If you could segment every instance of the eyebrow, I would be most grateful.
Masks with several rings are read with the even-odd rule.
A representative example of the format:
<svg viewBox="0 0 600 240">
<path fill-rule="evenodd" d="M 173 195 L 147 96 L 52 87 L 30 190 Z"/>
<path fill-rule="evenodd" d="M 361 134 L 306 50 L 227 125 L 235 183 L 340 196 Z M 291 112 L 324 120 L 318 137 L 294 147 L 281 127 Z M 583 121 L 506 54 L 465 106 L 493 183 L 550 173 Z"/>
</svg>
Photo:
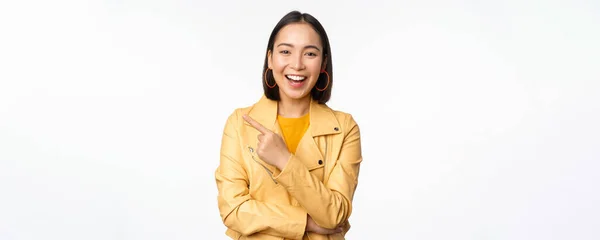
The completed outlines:
<svg viewBox="0 0 600 240">
<path fill-rule="evenodd" d="M 277 47 L 284 46 L 292 47 L 293 49 L 294 45 L 287 43 L 281 43 L 277 45 Z M 320 52 L 321 51 L 317 46 L 313 45 L 308 45 L 304 47 L 305 49 L 309 48 L 313 48 Z"/>
</svg>

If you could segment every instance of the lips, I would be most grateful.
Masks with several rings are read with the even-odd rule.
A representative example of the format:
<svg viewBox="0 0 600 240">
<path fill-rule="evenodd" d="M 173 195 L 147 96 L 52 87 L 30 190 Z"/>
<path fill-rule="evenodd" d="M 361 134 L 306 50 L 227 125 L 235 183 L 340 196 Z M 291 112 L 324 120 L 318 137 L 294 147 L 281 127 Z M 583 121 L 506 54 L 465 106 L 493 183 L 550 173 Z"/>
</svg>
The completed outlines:
<svg viewBox="0 0 600 240">
<path fill-rule="evenodd" d="M 298 75 L 291 75 L 287 74 L 289 75 L 285 75 L 286 79 L 287 79 L 290 86 L 294 88 L 300 88 L 304 85 L 305 81 L 307 78 L 306 76 Z"/>
<path fill-rule="evenodd" d="M 306 77 L 301 75 L 285 75 L 285 76 L 288 80 L 300 82 L 306 79 Z"/>
</svg>

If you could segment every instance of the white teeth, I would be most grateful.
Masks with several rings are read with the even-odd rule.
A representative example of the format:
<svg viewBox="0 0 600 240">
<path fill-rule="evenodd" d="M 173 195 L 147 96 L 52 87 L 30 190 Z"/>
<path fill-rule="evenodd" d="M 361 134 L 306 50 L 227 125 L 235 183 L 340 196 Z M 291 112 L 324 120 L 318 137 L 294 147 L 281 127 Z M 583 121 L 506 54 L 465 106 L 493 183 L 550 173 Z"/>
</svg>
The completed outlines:
<svg viewBox="0 0 600 240">
<path fill-rule="evenodd" d="M 291 80 L 297 81 L 301 81 L 305 79 L 307 77 L 302 76 L 286 75 L 287 78 Z"/>
</svg>

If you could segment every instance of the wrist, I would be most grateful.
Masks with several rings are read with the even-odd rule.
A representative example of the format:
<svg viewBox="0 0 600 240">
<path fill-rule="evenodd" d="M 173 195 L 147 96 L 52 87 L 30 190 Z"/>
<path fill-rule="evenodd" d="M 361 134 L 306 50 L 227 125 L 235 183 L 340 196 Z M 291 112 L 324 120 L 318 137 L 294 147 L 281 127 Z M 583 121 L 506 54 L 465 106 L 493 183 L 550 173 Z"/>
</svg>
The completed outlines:
<svg viewBox="0 0 600 240">
<path fill-rule="evenodd" d="M 276 166 L 280 171 L 285 167 L 290 159 L 291 159 L 292 155 L 292 154 L 288 152 L 288 153 L 283 155 L 283 157 L 281 157 Z"/>
</svg>

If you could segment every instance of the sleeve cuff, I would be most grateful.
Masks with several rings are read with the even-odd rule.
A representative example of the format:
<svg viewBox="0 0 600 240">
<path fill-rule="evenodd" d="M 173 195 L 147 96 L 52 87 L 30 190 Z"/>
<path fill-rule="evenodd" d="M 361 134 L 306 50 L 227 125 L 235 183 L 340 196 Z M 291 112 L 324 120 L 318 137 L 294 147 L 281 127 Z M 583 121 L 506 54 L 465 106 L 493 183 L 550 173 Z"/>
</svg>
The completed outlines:
<svg viewBox="0 0 600 240">
<path fill-rule="evenodd" d="M 273 175 L 273 179 L 280 183 L 284 183 L 284 185 L 289 185 L 289 184 L 293 177 L 294 173 L 295 172 L 302 168 L 306 169 L 306 168 L 293 154 L 279 174 Z"/>
<path fill-rule="evenodd" d="M 295 210 L 289 215 L 294 221 L 294 223 L 290 225 L 286 235 L 285 238 L 298 239 L 302 239 L 304 235 L 306 230 L 307 218 L 308 215 L 306 211 L 301 207 L 293 207 Z"/>
</svg>

